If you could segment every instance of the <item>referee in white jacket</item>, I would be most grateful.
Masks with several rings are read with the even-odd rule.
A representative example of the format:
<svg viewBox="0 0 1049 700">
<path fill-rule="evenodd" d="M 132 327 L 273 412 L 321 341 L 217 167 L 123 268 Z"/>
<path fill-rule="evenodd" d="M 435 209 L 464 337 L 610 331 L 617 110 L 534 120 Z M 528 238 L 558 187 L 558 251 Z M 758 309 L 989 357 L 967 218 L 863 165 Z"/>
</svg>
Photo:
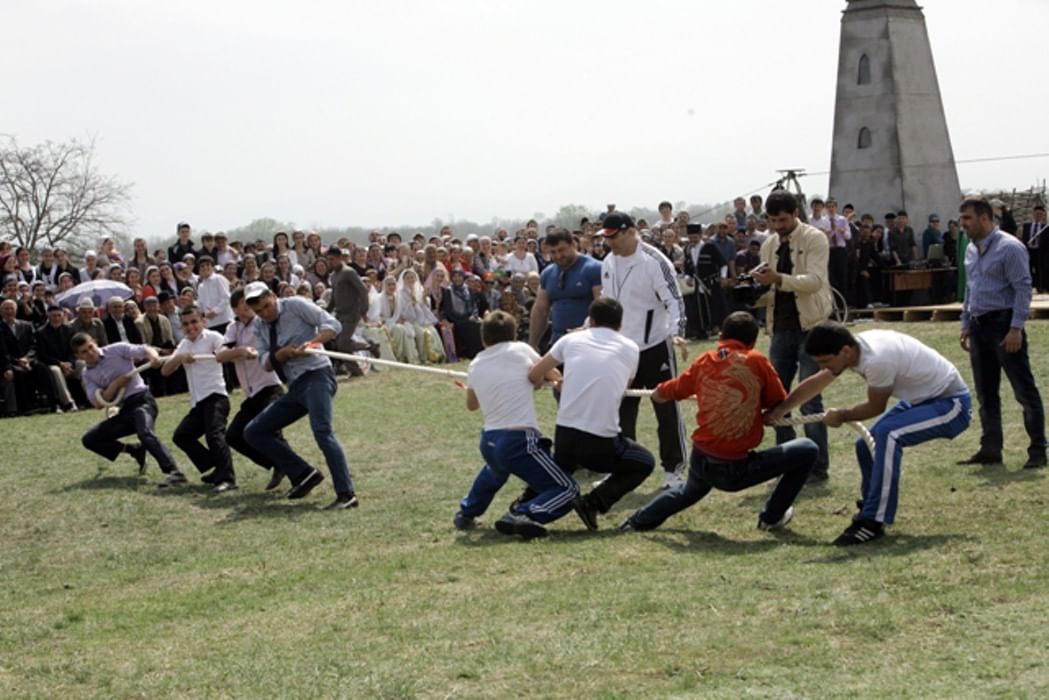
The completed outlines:
<svg viewBox="0 0 1049 700">
<path fill-rule="evenodd" d="M 678 374 L 673 346 L 681 346 L 683 359 L 688 357 L 684 339 L 685 329 L 684 305 L 673 265 L 658 249 L 639 240 L 635 223 L 629 215 L 614 210 L 606 216 L 599 231 L 611 253 L 604 258 L 602 273 L 602 294 L 617 300 L 623 308 L 622 334 L 635 342 L 641 351 L 636 375 L 632 387 L 650 389 Z M 682 481 L 681 470 L 687 451 L 687 434 L 676 402 L 653 404 L 657 419 L 661 463 L 665 472 L 663 488 L 673 487 Z M 640 402 L 639 398 L 624 398 L 620 406 L 620 424 L 623 437 L 636 439 L 636 424 Z"/>
</svg>

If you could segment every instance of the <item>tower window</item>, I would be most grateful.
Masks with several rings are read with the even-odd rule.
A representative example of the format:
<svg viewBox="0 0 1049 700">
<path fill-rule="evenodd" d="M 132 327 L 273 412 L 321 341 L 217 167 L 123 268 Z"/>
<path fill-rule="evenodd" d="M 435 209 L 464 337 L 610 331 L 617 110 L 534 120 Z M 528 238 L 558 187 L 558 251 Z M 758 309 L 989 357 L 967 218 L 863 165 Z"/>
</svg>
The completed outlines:
<svg viewBox="0 0 1049 700">
<path fill-rule="evenodd" d="M 865 54 L 860 57 L 858 72 L 858 84 L 862 85 L 871 84 L 871 76 L 870 61 L 867 55 Z"/>
<path fill-rule="evenodd" d="M 865 127 L 860 129 L 858 137 L 858 149 L 866 149 L 871 147 L 872 143 L 871 131 Z"/>
</svg>

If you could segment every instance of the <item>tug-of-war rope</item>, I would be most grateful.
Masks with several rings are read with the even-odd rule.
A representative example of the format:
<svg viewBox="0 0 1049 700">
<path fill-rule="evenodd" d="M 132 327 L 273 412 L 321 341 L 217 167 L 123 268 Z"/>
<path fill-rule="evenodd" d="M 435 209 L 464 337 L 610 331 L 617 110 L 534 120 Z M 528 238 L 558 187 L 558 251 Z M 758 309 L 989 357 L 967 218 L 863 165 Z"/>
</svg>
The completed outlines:
<svg viewBox="0 0 1049 700">
<path fill-rule="evenodd" d="M 398 368 L 459 379 L 464 379 L 468 376 L 466 372 L 404 363 L 331 351 L 320 348 L 310 347 L 304 351 L 308 354 L 324 356 L 333 359 L 355 362 L 361 364 Z M 826 413 L 817 413 L 783 418 L 774 422 L 774 426 L 793 426 L 818 423 L 825 417 Z M 101 408 L 105 410 L 107 418 L 116 415 L 119 410 L 119 405 L 124 397 L 125 391 L 122 387 L 112 401 L 105 402 L 101 388 L 96 391 L 95 397 Z M 875 447 L 875 440 L 865 426 L 859 422 L 850 422 L 847 424 L 862 437 L 873 455 Z M 624 397 L 650 398 L 654 390 L 641 389 L 629 389 L 624 393 Z M 145 363 L 134 368 L 127 376 L 141 373 L 151 367 L 152 363 Z M 209 360 L 214 361 L 216 356 L 208 354 L 193 355 L 194 361 Z"/>
</svg>

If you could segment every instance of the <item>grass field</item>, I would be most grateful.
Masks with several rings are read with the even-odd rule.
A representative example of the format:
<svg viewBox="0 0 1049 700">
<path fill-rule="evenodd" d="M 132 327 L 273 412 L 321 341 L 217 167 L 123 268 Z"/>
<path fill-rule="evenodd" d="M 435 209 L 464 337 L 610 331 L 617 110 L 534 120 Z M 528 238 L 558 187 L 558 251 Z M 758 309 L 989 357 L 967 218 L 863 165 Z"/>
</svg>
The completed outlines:
<svg viewBox="0 0 1049 700">
<path fill-rule="evenodd" d="M 331 498 L 330 480 L 300 503 L 262 492 L 266 473 L 238 459 L 241 490 L 219 496 L 196 484 L 177 491 L 156 489 L 157 469 L 140 479 L 130 457 L 110 464 L 82 450 L 79 436 L 100 417 L 93 412 L 4 421 L 0 495 L 0 697 L 670 697 L 757 698 L 1046 697 L 1049 693 L 1049 547 L 1046 540 L 1047 472 L 1021 470 L 1026 444 L 1017 406 L 1006 389 L 1007 465 L 984 468 L 954 465 L 977 447 L 978 424 L 954 441 L 932 443 L 907 451 L 897 523 L 885 541 L 844 551 L 827 545 L 849 522 L 859 485 L 849 429 L 832 431 L 830 485 L 803 493 L 789 532 L 775 537 L 754 528 L 764 488 L 736 494 L 715 493 L 653 533 L 617 534 L 613 525 L 658 490 L 657 474 L 613 511 L 597 533 L 587 533 L 573 514 L 554 524 L 549 539 L 525 543 L 499 535 L 489 527 L 519 490 L 511 481 L 476 532 L 454 532 L 451 517 L 478 467 L 479 416 L 462 409 L 463 393 L 445 379 L 390 371 L 339 385 L 336 429 L 346 449 L 363 504 L 355 511 L 328 513 L 318 509 Z M 953 324 L 896 325 L 938 348 L 971 376 Z M 1049 325 L 1035 322 L 1030 329 L 1033 360 L 1042 391 L 1049 389 Z M 166 443 L 188 403 L 181 397 L 160 400 L 159 432 Z M 864 392 L 857 376 L 844 376 L 827 396 L 831 406 L 858 401 Z M 322 463 L 304 422 L 287 434 L 309 459 Z M 554 406 L 546 393 L 536 396 L 544 428 L 552 435 Z M 653 412 L 642 408 L 641 442 L 655 448 Z"/>
</svg>

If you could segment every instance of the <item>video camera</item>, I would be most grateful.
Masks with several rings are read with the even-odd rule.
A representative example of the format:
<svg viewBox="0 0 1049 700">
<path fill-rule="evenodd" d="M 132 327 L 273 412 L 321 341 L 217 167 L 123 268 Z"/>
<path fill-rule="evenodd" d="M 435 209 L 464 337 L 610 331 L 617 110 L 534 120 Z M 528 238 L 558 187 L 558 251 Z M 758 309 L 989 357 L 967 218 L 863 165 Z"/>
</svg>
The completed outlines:
<svg viewBox="0 0 1049 700">
<path fill-rule="evenodd" d="M 752 272 L 756 270 L 761 270 L 768 267 L 767 263 L 763 262 L 756 267 L 752 271 L 739 274 L 736 279 L 736 285 L 730 289 L 734 300 L 749 307 L 755 306 L 758 299 L 769 291 L 770 287 L 762 284 L 753 276 Z"/>
</svg>

